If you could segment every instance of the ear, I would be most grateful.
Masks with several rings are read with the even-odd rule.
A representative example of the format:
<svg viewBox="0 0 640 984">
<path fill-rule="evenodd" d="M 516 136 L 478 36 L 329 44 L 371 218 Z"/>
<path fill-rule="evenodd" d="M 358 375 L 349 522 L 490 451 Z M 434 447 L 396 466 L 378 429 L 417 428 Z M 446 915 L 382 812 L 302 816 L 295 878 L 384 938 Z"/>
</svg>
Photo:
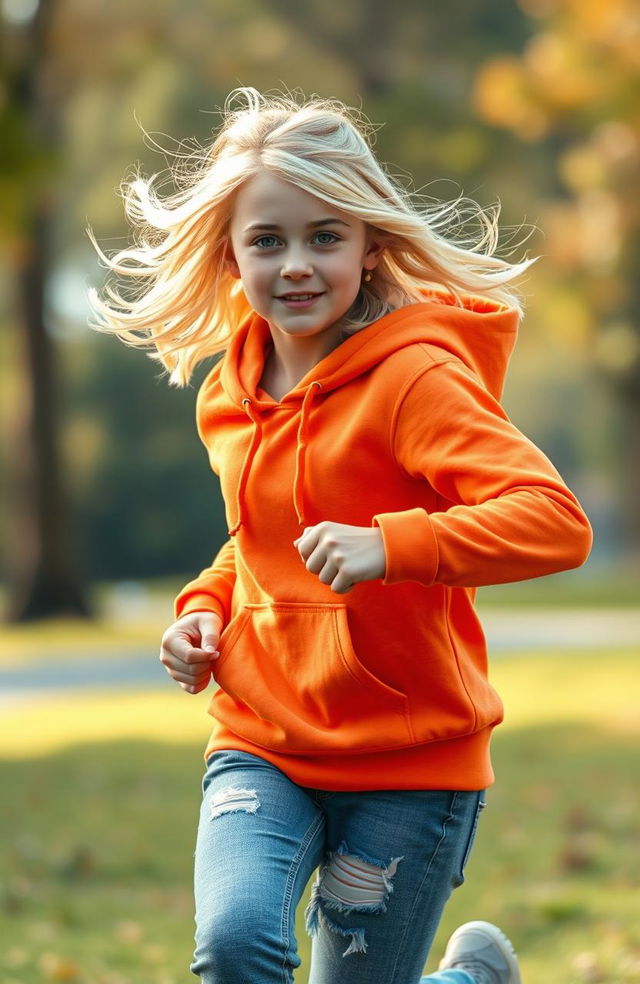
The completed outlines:
<svg viewBox="0 0 640 984">
<path fill-rule="evenodd" d="M 240 270 L 236 260 L 230 240 L 227 240 L 224 251 L 224 259 L 226 268 L 233 278 L 237 279 L 241 279 Z"/>
<path fill-rule="evenodd" d="M 382 253 L 384 249 L 384 245 L 377 236 L 376 238 L 369 242 L 363 263 L 363 268 L 369 271 L 374 269 L 378 264 L 381 258 Z"/>
</svg>

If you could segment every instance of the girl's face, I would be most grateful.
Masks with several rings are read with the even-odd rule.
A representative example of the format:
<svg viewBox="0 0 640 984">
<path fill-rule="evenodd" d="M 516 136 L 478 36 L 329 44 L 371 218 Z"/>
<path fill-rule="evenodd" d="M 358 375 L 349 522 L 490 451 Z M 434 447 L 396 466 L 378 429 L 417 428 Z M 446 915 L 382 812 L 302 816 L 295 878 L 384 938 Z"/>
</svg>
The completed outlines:
<svg viewBox="0 0 640 984">
<path fill-rule="evenodd" d="M 269 322 L 272 331 L 282 332 L 290 337 L 307 337 L 335 331 L 337 345 L 341 328 L 339 323 L 354 301 L 360 289 L 363 272 L 374 268 L 379 260 L 380 246 L 372 241 L 372 233 L 363 221 L 328 204 L 265 170 L 250 178 L 237 193 L 230 228 L 230 247 L 227 254 L 228 268 L 234 276 L 241 279 L 244 292 L 253 309 Z"/>
</svg>

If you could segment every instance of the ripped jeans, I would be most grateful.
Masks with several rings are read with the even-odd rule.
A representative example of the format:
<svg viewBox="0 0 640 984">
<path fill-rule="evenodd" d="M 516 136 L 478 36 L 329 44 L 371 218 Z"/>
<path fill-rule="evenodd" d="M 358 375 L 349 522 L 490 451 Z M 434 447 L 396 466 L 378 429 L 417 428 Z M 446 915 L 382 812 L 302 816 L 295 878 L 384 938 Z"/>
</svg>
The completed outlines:
<svg viewBox="0 0 640 984">
<path fill-rule="evenodd" d="M 191 970 L 206 984 L 292 984 L 294 970 L 300 965 L 294 923 L 296 907 L 315 868 L 318 872 L 306 916 L 313 943 L 309 984 L 476 984 L 466 971 L 451 970 L 420 977 L 448 895 L 461 883 L 484 799 L 483 793 L 427 790 L 344 792 L 323 791 L 298 786 L 267 761 L 244 752 L 226 750 L 211 756 L 204 780 L 204 793 L 195 858 L 196 948 Z"/>
</svg>

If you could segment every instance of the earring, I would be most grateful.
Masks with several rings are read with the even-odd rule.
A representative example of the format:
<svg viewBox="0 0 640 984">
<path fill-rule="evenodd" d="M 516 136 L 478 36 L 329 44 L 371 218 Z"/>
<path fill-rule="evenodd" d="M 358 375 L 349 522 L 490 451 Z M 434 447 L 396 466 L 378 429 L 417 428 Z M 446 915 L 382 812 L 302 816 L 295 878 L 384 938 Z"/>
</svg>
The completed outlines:
<svg viewBox="0 0 640 984">
<path fill-rule="evenodd" d="M 364 276 L 364 279 L 363 277 L 365 283 L 369 283 L 372 279 L 373 274 L 369 271 L 367 271 Z"/>
</svg>

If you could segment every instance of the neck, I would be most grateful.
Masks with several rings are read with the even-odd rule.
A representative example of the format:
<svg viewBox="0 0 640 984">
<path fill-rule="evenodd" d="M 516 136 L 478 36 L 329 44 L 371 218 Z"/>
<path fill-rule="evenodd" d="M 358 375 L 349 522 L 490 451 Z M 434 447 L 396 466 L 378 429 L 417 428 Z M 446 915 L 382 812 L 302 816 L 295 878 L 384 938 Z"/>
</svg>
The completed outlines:
<svg viewBox="0 0 640 984">
<path fill-rule="evenodd" d="M 331 329 L 314 336 L 304 337 L 292 337 L 272 328 L 273 349 L 268 357 L 268 370 L 275 375 L 291 390 L 308 372 L 340 344 L 343 339 L 342 329 L 337 325 Z"/>
</svg>

